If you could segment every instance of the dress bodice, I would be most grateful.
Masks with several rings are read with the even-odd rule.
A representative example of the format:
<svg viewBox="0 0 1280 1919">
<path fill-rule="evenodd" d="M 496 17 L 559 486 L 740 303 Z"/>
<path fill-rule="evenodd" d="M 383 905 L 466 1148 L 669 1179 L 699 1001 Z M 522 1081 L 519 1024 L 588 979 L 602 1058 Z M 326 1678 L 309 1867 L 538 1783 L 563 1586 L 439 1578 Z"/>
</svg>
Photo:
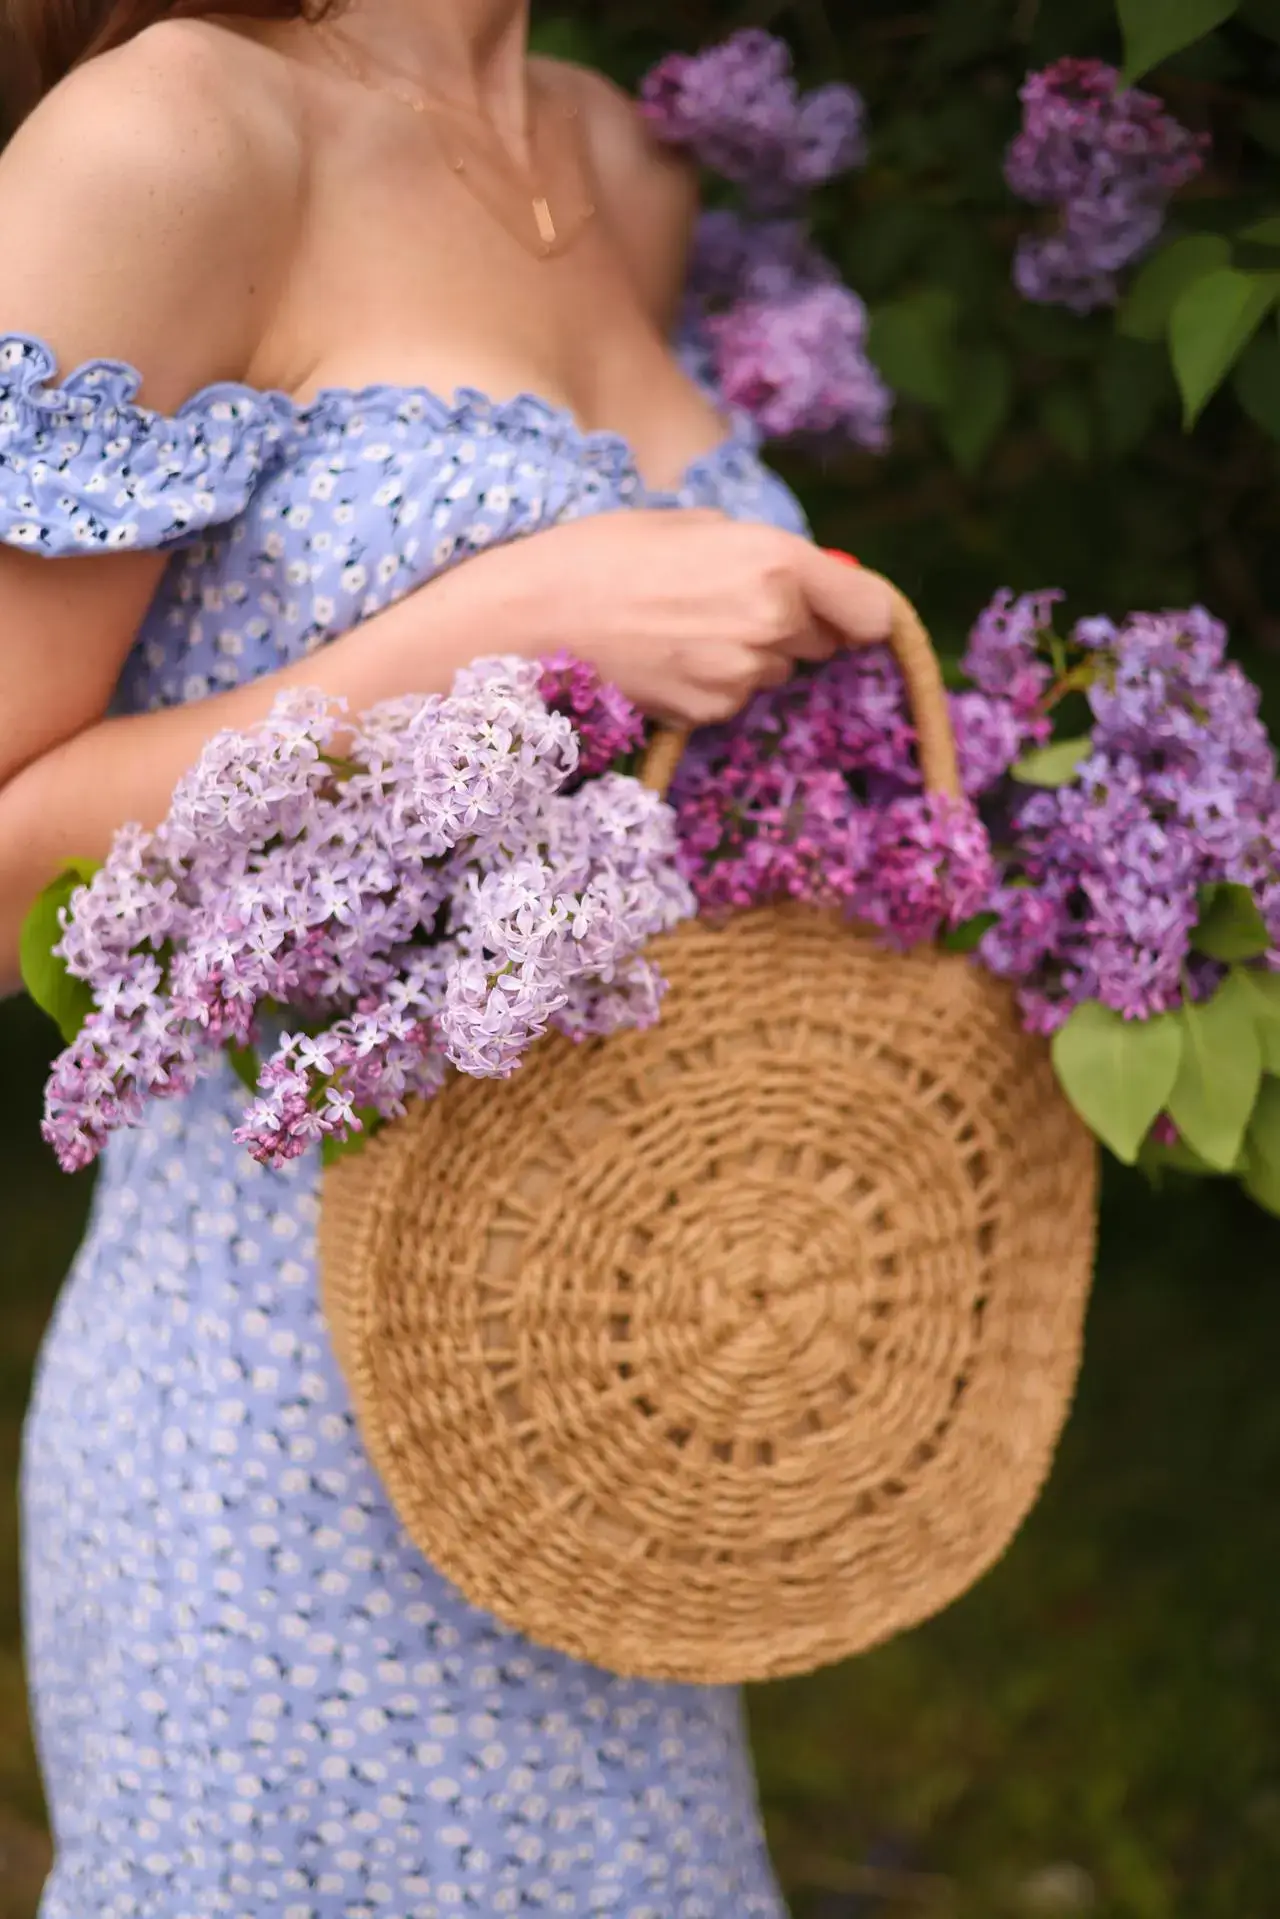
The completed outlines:
<svg viewBox="0 0 1280 1919">
<path fill-rule="evenodd" d="M 131 711 L 201 698 L 299 659 L 470 554 L 587 513 L 635 507 L 704 507 L 801 531 L 805 520 L 795 497 L 758 457 L 759 434 L 747 414 L 726 411 L 726 438 L 690 465 L 677 489 L 647 488 L 626 439 L 616 433 L 583 430 L 569 413 L 527 393 L 502 402 L 464 388 L 449 402 L 425 389 L 389 385 L 327 390 L 304 406 L 281 394 L 231 382 L 209 386 L 168 416 L 138 404 L 139 373 L 119 361 L 95 360 L 60 378 L 50 349 L 28 335 L 0 336 L 0 541 L 52 556 L 132 548 L 161 549 L 173 554 L 123 674 L 117 705 Z"/>
</svg>

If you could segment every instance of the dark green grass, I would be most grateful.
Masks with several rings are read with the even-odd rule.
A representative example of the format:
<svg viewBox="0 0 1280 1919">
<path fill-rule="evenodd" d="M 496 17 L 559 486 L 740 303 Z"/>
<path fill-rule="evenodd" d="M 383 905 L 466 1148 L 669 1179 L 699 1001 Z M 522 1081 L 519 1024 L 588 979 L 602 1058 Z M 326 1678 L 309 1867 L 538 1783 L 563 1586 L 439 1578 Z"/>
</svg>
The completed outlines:
<svg viewBox="0 0 1280 1919">
<path fill-rule="evenodd" d="M 947 1616 L 845 1669 L 759 1692 L 754 1710 L 763 1791 L 775 1853 L 800 1919 L 981 1919 L 1091 1911 L 1097 1919 L 1280 1919 L 1280 1230 L 1223 1189 L 1180 1192 L 1157 1201 L 1126 1179 L 1107 1196 L 1103 1255 L 1079 1400 L 1047 1495 L 1002 1566 Z M 45 1033 L 21 1008 L 0 1007 L 0 1056 L 8 1095 L 0 1156 L 0 1784 L 0 1919 L 32 1919 L 47 1852 L 21 1682 L 13 1481 L 32 1356 L 82 1223 L 88 1184 L 59 1178 L 35 1138 Z"/>
</svg>

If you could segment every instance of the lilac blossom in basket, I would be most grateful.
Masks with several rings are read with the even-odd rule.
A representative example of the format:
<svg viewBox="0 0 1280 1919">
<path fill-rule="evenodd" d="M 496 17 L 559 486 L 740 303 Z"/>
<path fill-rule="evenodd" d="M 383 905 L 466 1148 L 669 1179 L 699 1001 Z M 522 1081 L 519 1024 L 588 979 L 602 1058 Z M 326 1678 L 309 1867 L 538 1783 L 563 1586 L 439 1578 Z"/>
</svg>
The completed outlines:
<svg viewBox="0 0 1280 1919">
<path fill-rule="evenodd" d="M 224 1045 L 247 1047 L 285 1020 L 238 1139 L 270 1164 L 403 1111 L 406 1098 L 435 1093 L 449 1068 L 501 1078 L 549 1025 L 579 1037 L 654 1019 L 663 985 L 642 953 L 647 940 L 688 916 L 695 902 L 678 869 L 671 810 L 632 780 L 612 775 L 565 791 L 580 765 L 572 720 L 546 705 L 538 663 L 497 659 L 460 672 L 451 695 L 390 701 L 353 721 L 320 694 L 286 694 L 260 727 L 216 737 L 176 791 L 168 817 L 154 834 L 127 827 L 98 875 L 72 898 L 59 950 L 71 974 L 89 983 L 96 1007 L 55 1066 L 47 1089 L 45 1135 L 68 1170 L 90 1163 L 115 1129 L 141 1122 L 150 1098 L 181 1094 L 221 1064 Z"/>
<path fill-rule="evenodd" d="M 1053 1033 L 1083 999 L 1096 999 L 1131 1019 L 1168 1011 L 1216 983 L 1190 949 L 1205 886 L 1231 881 L 1249 887 L 1272 939 L 1271 966 L 1280 966 L 1280 795 L 1274 751 L 1260 716 L 1258 691 L 1226 653 L 1226 630 L 1201 607 L 1183 612 L 1132 615 L 1120 624 L 1094 619 L 1077 624 L 1066 656 L 1083 680 L 1092 716 L 1086 752 L 1070 782 L 1051 790 L 1007 795 L 1005 881 L 994 905 L 1000 918 L 979 949 L 986 964 L 1018 983 L 1024 1018 L 1032 1030 Z M 1008 680 L 1036 672 L 1039 649 L 1033 630 L 1006 622 L 1002 661 L 988 631 L 978 633 L 980 658 L 969 667 Z"/>
<path fill-rule="evenodd" d="M 1117 274 L 1151 249 L 1163 229 L 1168 200 L 1202 170 L 1208 141 L 1180 125 L 1157 98 L 1139 89 L 1123 89 L 1117 70 L 1097 60 L 1067 58 L 1028 78 L 1022 90 L 1023 124 L 1006 157 L 1006 177 L 1013 192 L 1031 203 L 1059 209 L 1055 231 L 1025 238 L 1018 249 L 1014 278 L 1020 292 L 1031 302 L 1063 305 L 1081 313 L 1116 303 L 1119 289 Z"/>
<path fill-rule="evenodd" d="M 1280 969 L 1280 785 L 1256 690 L 1226 652 L 1226 632 L 1203 609 L 1080 621 L 1065 641 L 1051 635 L 1059 593 L 1001 593 L 976 620 L 963 663 L 968 685 L 948 696 L 967 806 L 928 802 L 922 795 L 915 734 L 898 670 L 885 648 L 852 650 L 780 689 L 762 692 L 734 722 L 695 735 L 673 788 L 683 859 L 703 912 L 722 914 L 786 897 L 840 908 L 902 946 L 935 937 L 960 921 L 994 915 L 994 925 L 975 927 L 980 962 L 1015 985 L 1028 1028 L 1050 1034 L 1087 998 L 1138 1020 L 1214 991 L 1220 972 L 1194 954 L 1191 942 L 1206 888 L 1227 881 L 1248 887 L 1272 939 L 1269 965 Z M 1025 755 L 1048 742 L 1057 705 L 1071 691 L 1087 696 L 1090 727 L 1061 786 L 1040 789 L 1014 776 Z"/>
</svg>

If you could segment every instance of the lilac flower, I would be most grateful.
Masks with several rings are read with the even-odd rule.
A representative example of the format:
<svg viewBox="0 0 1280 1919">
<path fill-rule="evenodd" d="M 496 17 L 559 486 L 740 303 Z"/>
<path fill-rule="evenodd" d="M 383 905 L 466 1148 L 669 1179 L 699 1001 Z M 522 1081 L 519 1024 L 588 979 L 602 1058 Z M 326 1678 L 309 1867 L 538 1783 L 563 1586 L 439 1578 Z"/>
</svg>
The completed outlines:
<svg viewBox="0 0 1280 1919">
<path fill-rule="evenodd" d="M 972 803 L 933 793 L 896 800 L 875 815 L 873 843 L 854 906 L 859 918 L 880 927 L 893 945 L 904 950 L 936 938 L 941 931 L 975 916 L 986 908 L 997 883 L 989 839 Z"/>
<path fill-rule="evenodd" d="M 840 285 L 823 285 L 771 302 L 743 303 L 705 320 L 720 387 L 728 401 L 752 414 L 768 437 L 819 441 L 841 439 L 878 452 L 888 444 L 892 395 L 866 353 L 867 314 L 855 293 Z"/>
<path fill-rule="evenodd" d="M 713 310 L 742 301 L 756 305 L 786 300 L 817 285 L 838 285 L 840 277 L 835 267 L 811 241 L 806 222 L 798 218 L 751 219 L 729 209 L 714 209 L 703 214 L 698 221 L 690 269 L 690 291 L 698 310 Z"/>
<path fill-rule="evenodd" d="M 1146 1018 L 1214 988 L 1215 979 L 1190 949 L 1205 887 L 1229 879 L 1250 887 L 1275 944 L 1269 963 L 1280 968 L 1280 785 L 1255 690 L 1226 654 L 1226 632 L 1204 610 L 1081 621 L 1066 640 L 1051 633 L 1057 593 L 1000 593 L 976 620 L 963 662 L 973 686 L 948 697 L 965 792 L 982 814 L 923 797 L 912 722 L 897 669 L 886 649 L 859 649 L 754 700 L 734 722 L 695 735 L 673 788 L 685 867 L 703 912 L 720 914 L 788 897 L 843 909 L 901 945 L 932 937 L 958 918 L 996 915 L 979 948 L 982 964 L 1017 986 L 1024 1022 L 1047 1035 L 1084 999 L 1098 999 L 1129 1017 Z M 1089 750 L 1065 786 L 1041 790 L 1014 781 L 1011 769 L 1029 748 L 1046 743 L 1055 696 L 1069 687 L 1085 691 L 1094 715 Z"/>
<path fill-rule="evenodd" d="M 801 96 L 793 73 L 790 51 L 782 40 L 760 29 L 745 29 L 699 55 L 670 54 L 645 77 L 640 90 L 641 110 L 660 139 L 691 150 L 704 165 L 747 190 L 756 204 L 778 206 L 862 163 L 865 157 L 864 105 L 856 91 L 838 82 Z"/>
<path fill-rule="evenodd" d="M 672 814 L 658 798 L 617 775 L 570 787 L 580 763 L 575 722 L 542 699 L 543 669 L 535 661 L 482 661 L 458 674 L 452 694 L 387 702 L 351 720 L 321 696 L 288 697 L 246 735 L 220 734 L 176 791 L 168 817 L 154 835 L 126 828 L 100 874 L 73 898 L 61 950 L 91 987 L 97 1008 L 55 1067 L 48 1089 L 45 1132 L 64 1166 L 87 1165 L 117 1127 L 141 1123 L 151 1098 L 181 1094 L 222 1065 L 224 1044 L 256 1045 L 284 1008 L 290 1012 L 237 1137 L 254 1156 L 273 1164 L 403 1112 L 406 1100 L 436 1093 L 448 1068 L 505 1075 L 557 1014 L 572 1031 L 609 1030 L 651 1017 L 661 988 L 641 948 L 693 910 L 693 898 L 678 871 Z M 636 741 L 638 717 L 620 697 L 568 667 L 553 673 L 597 754 Z"/>
<path fill-rule="evenodd" d="M 969 803 L 927 798 L 922 792 L 913 731 L 899 672 L 885 649 L 858 649 L 776 691 L 759 694 L 737 721 L 695 735 L 672 788 L 685 865 L 703 911 L 717 915 L 784 898 L 837 908 L 883 929 L 894 943 L 912 943 L 977 912 L 995 883 L 987 837 Z M 1007 742 L 1014 758 L 1024 729 L 1012 715 Z"/>
<path fill-rule="evenodd" d="M 603 681 L 596 668 L 563 652 L 544 660 L 538 691 L 549 710 L 569 719 L 577 736 L 579 753 L 577 772 L 585 780 L 596 776 L 642 748 L 645 737 L 644 717 L 619 689 Z"/>
<path fill-rule="evenodd" d="M 1007 702 L 1018 714 L 1033 716 L 1053 679 L 1052 668 L 1041 652 L 1041 641 L 1051 627 L 1054 607 L 1063 596 L 1055 591 L 1017 597 L 1004 590 L 997 595 L 976 621 L 961 665 L 966 675 L 982 693 Z"/>
<path fill-rule="evenodd" d="M 800 99 L 788 161 L 787 178 L 801 188 L 816 188 L 866 163 L 867 149 L 865 105 L 860 95 L 849 85 L 835 81 L 814 90 Z"/>
<path fill-rule="evenodd" d="M 1269 927 L 1278 927 L 1274 821 L 1280 806 L 1274 753 L 1260 718 L 1258 693 L 1225 654 L 1226 631 L 1200 607 L 1182 613 L 1136 614 L 1121 623 L 1084 621 L 1073 634 L 1076 668 L 1087 666 L 1087 694 L 1094 718 L 1090 752 L 1069 785 L 1011 800 L 1004 832 L 1008 885 L 998 899 L 999 922 L 982 941 L 982 959 L 997 973 L 1018 982 L 1024 1017 L 1036 1031 L 1053 1032 L 1083 998 L 1096 998 L 1128 1017 L 1143 1018 L 1177 1007 L 1198 975 L 1190 946 L 1205 887 L 1227 879 L 1250 886 Z M 1011 628 L 1007 598 L 981 622 L 974 668 L 1014 684 L 1027 657 L 1027 638 L 1004 650 L 992 641 Z"/>
<path fill-rule="evenodd" d="M 975 798 L 988 793 L 1002 782 L 1026 750 L 1047 740 L 1051 721 L 1035 716 L 1034 709 L 1025 710 L 1011 700 L 975 690 L 950 695 L 949 705 L 964 793 Z"/>
<path fill-rule="evenodd" d="M 1117 71 L 1097 60 L 1065 59 L 1028 78 L 1022 90 L 1023 125 L 1006 158 L 1006 176 L 1011 189 L 1023 199 L 1060 210 L 1056 231 L 1023 239 L 1015 260 L 1014 281 L 1025 299 L 1064 306 L 1081 313 L 1116 302 L 1119 272 L 1149 251 L 1162 232 L 1168 199 L 1202 170 L 1208 141 L 1182 127 L 1154 96 L 1136 89 L 1122 89 Z"/>
</svg>

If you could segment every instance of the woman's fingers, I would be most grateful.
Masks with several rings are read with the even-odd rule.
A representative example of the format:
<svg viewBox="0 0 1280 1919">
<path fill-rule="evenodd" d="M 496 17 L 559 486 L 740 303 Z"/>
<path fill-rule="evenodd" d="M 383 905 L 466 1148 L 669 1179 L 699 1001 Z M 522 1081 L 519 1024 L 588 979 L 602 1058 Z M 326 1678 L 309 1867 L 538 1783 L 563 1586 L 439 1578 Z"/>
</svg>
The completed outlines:
<svg viewBox="0 0 1280 1919">
<path fill-rule="evenodd" d="M 896 592 L 884 577 L 849 562 L 845 556 L 828 553 L 797 540 L 799 578 L 816 622 L 836 630 L 847 644 L 874 644 L 889 640 L 892 629 Z"/>
</svg>

